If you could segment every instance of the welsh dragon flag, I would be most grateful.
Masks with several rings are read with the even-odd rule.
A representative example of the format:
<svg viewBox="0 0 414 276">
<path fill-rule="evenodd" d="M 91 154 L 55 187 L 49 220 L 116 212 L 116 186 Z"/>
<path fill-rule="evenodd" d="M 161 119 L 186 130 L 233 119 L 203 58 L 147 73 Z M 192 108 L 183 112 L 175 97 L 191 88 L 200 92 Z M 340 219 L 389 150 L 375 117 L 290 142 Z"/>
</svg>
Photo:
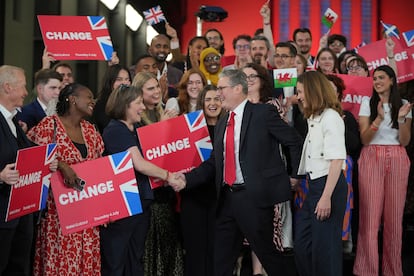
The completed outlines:
<svg viewBox="0 0 414 276">
<path fill-rule="evenodd" d="M 335 13 L 332 9 L 328 8 L 325 12 L 323 17 L 322 18 L 322 23 L 329 28 L 331 28 L 334 23 L 335 23 L 338 18 L 338 14 Z"/>
<path fill-rule="evenodd" d="M 288 68 L 286 69 L 275 69 L 273 70 L 274 82 L 274 88 L 292 87 L 296 86 L 297 78 L 297 69 L 295 68 Z"/>
</svg>

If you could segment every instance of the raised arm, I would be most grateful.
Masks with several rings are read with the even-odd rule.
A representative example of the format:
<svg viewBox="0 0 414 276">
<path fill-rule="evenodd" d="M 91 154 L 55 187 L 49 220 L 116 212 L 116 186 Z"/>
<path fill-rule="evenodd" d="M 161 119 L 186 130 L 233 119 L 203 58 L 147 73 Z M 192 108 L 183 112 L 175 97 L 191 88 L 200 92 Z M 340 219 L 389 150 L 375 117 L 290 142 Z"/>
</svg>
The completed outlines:
<svg viewBox="0 0 414 276">
<path fill-rule="evenodd" d="M 171 52 L 173 57 L 172 58 L 172 62 L 182 62 L 186 61 L 186 55 L 182 54 L 180 48 L 178 36 L 176 31 L 167 21 L 165 24 L 166 32 L 166 34 L 171 38 L 170 43 Z"/>
<path fill-rule="evenodd" d="M 271 13 L 269 5 L 269 0 L 260 8 L 260 13 L 263 19 L 263 33 L 264 35 L 268 40 L 270 44 L 270 47 L 268 56 L 268 60 L 269 64 L 273 67 L 275 67 L 274 58 L 275 50 L 275 46 L 270 20 L 271 22 Z"/>
<path fill-rule="evenodd" d="M 389 65 L 394 71 L 396 76 L 398 76 L 398 74 L 396 62 L 394 57 L 394 53 L 395 43 L 392 38 L 388 36 L 386 40 L 386 45 L 385 43 L 387 56 L 388 57 Z"/>
</svg>

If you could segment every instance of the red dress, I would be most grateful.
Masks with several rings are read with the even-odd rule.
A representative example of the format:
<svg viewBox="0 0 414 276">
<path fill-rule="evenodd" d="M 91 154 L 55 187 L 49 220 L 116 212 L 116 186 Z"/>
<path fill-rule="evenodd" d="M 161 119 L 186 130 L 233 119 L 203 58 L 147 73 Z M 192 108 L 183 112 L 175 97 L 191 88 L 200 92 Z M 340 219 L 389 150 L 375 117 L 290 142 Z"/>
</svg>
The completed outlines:
<svg viewBox="0 0 414 276">
<path fill-rule="evenodd" d="M 52 195 L 50 192 L 47 201 L 47 209 L 46 217 L 42 219 L 36 240 L 35 248 L 34 275 L 94 275 L 101 275 L 100 242 L 98 226 L 71 234 L 63 235 L 60 228 L 58 216 L 55 203 Z M 56 124 L 57 159 L 63 161 L 70 165 L 88 160 L 95 159 L 102 155 L 104 148 L 103 142 L 101 137 L 92 124 L 86 121 L 81 121 L 81 127 L 83 136 L 87 150 L 87 157 L 84 159 L 67 134 L 60 119 L 56 115 L 52 115 L 45 118 L 36 126 L 27 133 L 28 138 L 37 144 L 42 145 L 53 142 L 54 130 Z"/>
</svg>

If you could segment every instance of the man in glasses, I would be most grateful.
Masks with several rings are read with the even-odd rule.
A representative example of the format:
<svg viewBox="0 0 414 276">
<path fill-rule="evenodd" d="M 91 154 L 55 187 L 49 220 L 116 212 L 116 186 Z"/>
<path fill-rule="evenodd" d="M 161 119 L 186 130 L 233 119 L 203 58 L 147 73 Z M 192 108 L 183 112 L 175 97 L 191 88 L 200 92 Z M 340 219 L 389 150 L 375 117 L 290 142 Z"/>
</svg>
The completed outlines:
<svg viewBox="0 0 414 276">
<path fill-rule="evenodd" d="M 292 166 L 296 173 L 300 157 L 302 140 L 298 133 L 283 121 L 273 105 L 263 104 L 252 104 L 247 99 L 248 84 L 245 73 L 240 70 L 231 69 L 222 72 L 217 86 L 219 95 L 222 101 L 222 107 L 230 112 L 227 116 L 223 116 L 216 125 L 214 149 L 209 159 L 183 177 L 186 182 L 183 186 L 173 186 L 174 190 L 189 189 L 207 183 L 215 178 L 216 188 L 216 195 L 218 200 L 214 250 L 214 275 L 231 275 L 233 267 L 241 248 L 245 236 L 269 275 L 291 275 L 287 270 L 282 256 L 277 251 L 273 243 L 273 229 L 274 205 L 290 199 L 290 183 L 298 180 L 290 179 L 287 173 L 279 151 L 279 143 L 288 147 L 291 153 Z"/>
<path fill-rule="evenodd" d="M 340 54 L 346 51 L 347 41 L 346 37 L 340 34 L 333 34 L 328 37 L 328 47 L 335 53 L 338 58 Z"/>
<path fill-rule="evenodd" d="M 246 64 L 252 62 L 252 60 L 250 52 L 250 44 L 251 38 L 249 35 L 243 34 L 239 35 L 233 39 L 233 47 L 235 54 L 235 60 L 233 64 L 228 65 L 223 68 L 223 70 L 234 69 L 239 69 L 243 68 Z"/>
</svg>

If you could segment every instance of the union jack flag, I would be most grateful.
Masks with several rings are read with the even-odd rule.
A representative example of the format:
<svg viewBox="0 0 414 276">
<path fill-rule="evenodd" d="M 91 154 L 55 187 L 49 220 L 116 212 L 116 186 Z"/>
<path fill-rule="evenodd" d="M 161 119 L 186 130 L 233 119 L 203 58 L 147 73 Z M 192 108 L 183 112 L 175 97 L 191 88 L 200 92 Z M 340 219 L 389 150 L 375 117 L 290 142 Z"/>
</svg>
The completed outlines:
<svg viewBox="0 0 414 276">
<path fill-rule="evenodd" d="M 119 186 L 120 190 L 121 190 L 125 205 L 130 216 L 137 214 L 142 213 L 142 207 L 139 195 L 139 192 L 136 180 L 134 179 L 133 179 Z"/>
<path fill-rule="evenodd" d="M 132 162 L 129 151 L 123 151 L 125 152 L 120 152 L 109 156 L 110 163 L 112 168 L 115 175 L 119 174 L 132 168 L 133 167 Z"/>
<path fill-rule="evenodd" d="M 107 25 L 106 22 L 105 17 L 101 16 L 87 16 L 89 22 L 92 30 L 96 30 L 107 29 Z"/>
<path fill-rule="evenodd" d="M 185 114 L 185 118 L 190 132 L 193 132 L 206 126 L 206 122 L 204 119 L 204 115 L 202 111 L 200 110 Z"/>
<path fill-rule="evenodd" d="M 414 46 L 414 30 L 410 30 L 412 31 L 403 32 L 402 34 L 405 41 L 408 47 Z"/>
<path fill-rule="evenodd" d="M 362 41 L 361 43 L 356 46 L 355 46 L 354 50 L 357 54 L 358 53 L 358 49 L 362 47 L 367 45 L 365 41 Z"/>
<path fill-rule="evenodd" d="M 158 5 L 156 6 L 151 8 L 145 11 L 143 11 L 145 18 L 145 19 L 149 25 L 154 25 L 159 23 L 162 21 L 167 21 L 160 6 Z"/>
<path fill-rule="evenodd" d="M 383 25 L 384 29 L 386 35 L 390 37 L 397 37 L 399 40 L 399 32 L 396 26 L 391 24 L 384 23 L 382 20 L 381 23 Z"/>
</svg>

